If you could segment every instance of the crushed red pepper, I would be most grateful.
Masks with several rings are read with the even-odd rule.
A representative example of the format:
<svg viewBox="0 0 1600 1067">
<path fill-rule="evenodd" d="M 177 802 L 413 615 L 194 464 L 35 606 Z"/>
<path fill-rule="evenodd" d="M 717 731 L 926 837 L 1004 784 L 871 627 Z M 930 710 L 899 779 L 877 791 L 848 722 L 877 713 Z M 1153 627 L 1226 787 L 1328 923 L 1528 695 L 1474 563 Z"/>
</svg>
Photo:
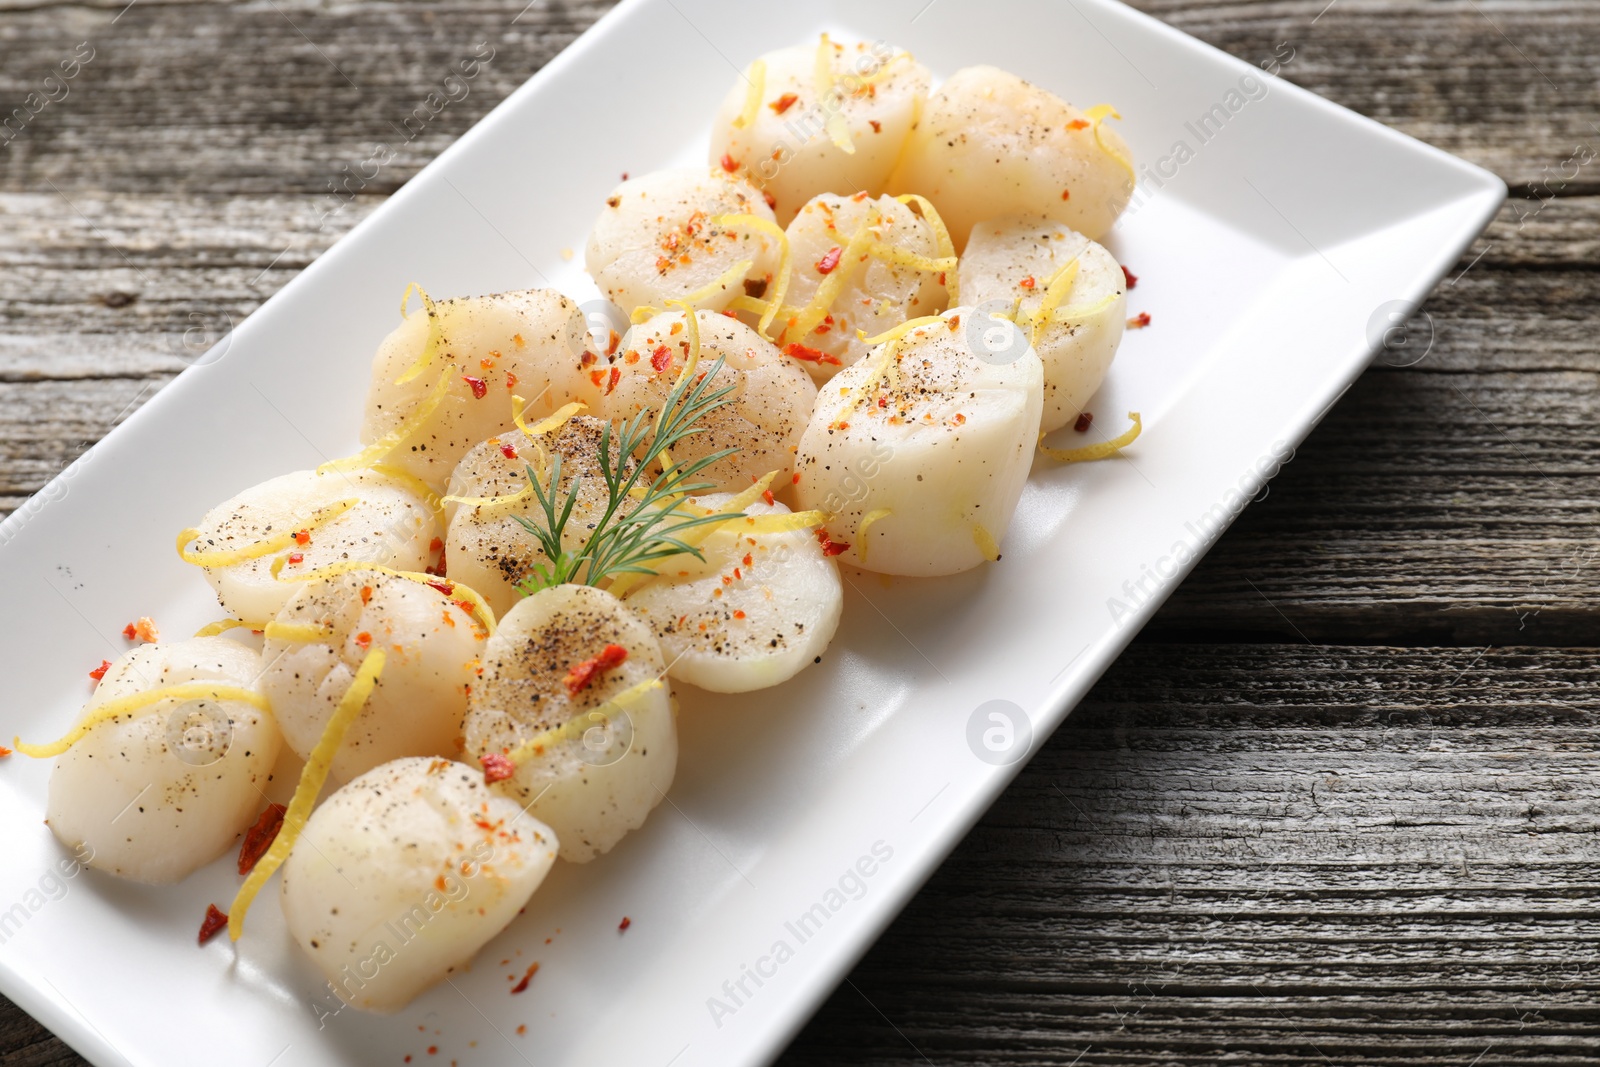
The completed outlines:
<svg viewBox="0 0 1600 1067">
<path fill-rule="evenodd" d="M 249 875 L 274 842 L 281 828 L 286 810 L 285 805 L 273 803 L 265 808 L 255 824 L 247 830 L 238 856 L 237 867 L 240 876 Z"/>
<path fill-rule="evenodd" d="M 824 275 L 831 273 L 837 266 L 842 256 L 842 247 L 834 246 L 822 255 L 815 265 L 817 272 Z"/>
<path fill-rule="evenodd" d="M 454 591 L 454 587 L 452 583 L 444 582 L 427 582 L 429 587 L 447 596 L 451 596 Z"/>
<path fill-rule="evenodd" d="M 631 926 L 631 918 L 624 916 L 618 926 L 618 932 L 625 931 Z"/>
<path fill-rule="evenodd" d="M 539 968 L 539 962 L 534 962 L 529 967 L 519 982 L 510 991 L 513 995 L 522 993 L 527 989 L 532 977 L 536 974 Z"/>
<path fill-rule="evenodd" d="M 490 753 L 479 758 L 484 770 L 486 784 L 490 784 L 510 778 L 516 773 L 516 766 L 506 755 L 498 753 Z"/>
<path fill-rule="evenodd" d="M 796 343 L 790 343 L 783 350 L 785 354 L 803 362 L 811 362 L 821 364 L 841 365 L 839 359 L 827 353 Z"/>
<path fill-rule="evenodd" d="M 628 657 L 628 651 L 625 647 L 614 644 L 607 644 L 599 654 L 572 666 L 563 681 L 569 693 L 575 695 L 588 687 L 596 676 L 621 665 Z"/>
<path fill-rule="evenodd" d="M 1093 421 L 1093 413 L 1086 411 L 1078 415 L 1073 427 L 1076 432 L 1083 433 L 1088 431 Z"/>
<path fill-rule="evenodd" d="M 513 460 L 517 459 L 517 453 L 514 447 L 508 444 L 501 443 L 500 450 L 503 456 L 508 459 Z"/>
<path fill-rule="evenodd" d="M 100 666 L 90 671 L 89 676 L 97 683 L 101 681 L 111 666 L 110 660 L 103 659 Z"/>
<path fill-rule="evenodd" d="M 671 353 L 667 346 L 661 344 L 651 353 L 650 362 L 653 369 L 658 373 L 664 372 L 671 364 Z"/>
<path fill-rule="evenodd" d="M 816 535 L 821 546 L 825 557 L 840 555 L 851 547 L 848 543 L 834 542 L 829 536 L 825 529 L 819 528 Z"/>
<path fill-rule="evenodd" d="M 484 379 L 467 375 L 462 375 L 461 378 L 469 387 L 475 399 L 483 399 L 487 393 L 487 383 Z"/>
<path fill-rule="evenodd" d="M 1138 279 L 1126 266 L 1122 266 L 1121 269 L 1125 279 L 1125 286 L 1128 291 L 1136 287 Z"/>
<path fill-rule="evenodd" d="M 12 750 L 0 744 L 0 758 L 4 758 L 13 754 Z"/>
<path fill-rule="evenodd" d="M 1133 329 L 1140 329 L 1149 326 L 1151 322 L 1151 317 L 1148 312 L 1141 312 L 1136 316 L 1127 320 L 1126 327 Z"/>
<path fill-rule="evenodd" d="M 1021 287 L 1029 290 L 1034 289 L 1036 285 L 1036 281 L 1034 277 L 1030 275 L 1021 280 L 1019 284 Z"/>
<path fill-rule="evenodd" d="M 140 617 L 136 622 L 130 623 L 123 628 L 123 636 L 129 640 L 137 639 L 152 643 L 159 641 L 159 632 L 151 617 Z"/>
<path fill-rule="evenodd" d="M 198 934 L 198 943 L 203 945 L 228 926 L 228 916 L 214 904 L 208 904 L 206 913 Z"/>
<path fill-rule="evenodd" d="M 779 98 L 768 105 L 776 114 L 783 114 L 798 100 L 798 96 L 793 93 L 784 93 Z"/>
<path fill-rule="evenodd" d="M 1090 123 L 1086 120 L 1082 119 L 1074 119 L 1067 124 L 1067 129 L 1073 131 L 1081 130 L 1089 127 Z"/>
<path fill-rule="evenodd" d="M 737 171 L 739 167 L 738 162 L 732 158 L 730 154 L 724 153 L 721 158 L 720 163 L 721 167 L 728 173 L 733 173 Z"/>
</svg>

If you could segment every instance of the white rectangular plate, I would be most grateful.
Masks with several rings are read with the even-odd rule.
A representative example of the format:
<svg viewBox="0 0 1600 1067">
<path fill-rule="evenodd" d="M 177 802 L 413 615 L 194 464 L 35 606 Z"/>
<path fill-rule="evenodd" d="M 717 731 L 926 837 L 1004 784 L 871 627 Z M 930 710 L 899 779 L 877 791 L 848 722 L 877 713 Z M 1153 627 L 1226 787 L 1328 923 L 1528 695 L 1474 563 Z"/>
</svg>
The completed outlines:
<svg viewBox="0 0 1600 1067">
<path fill-rule="evenodd" d="M 187 371 L 0 529 L 0 580 L 11 608 L 0 619 L 8 663 L 7 736 L 56 737 L 87 695 L 86 670 L 122 650 L 121 625 L 141 614 L 180 634 L 218 614 L 205 583 L 174 556 L 173 534 L 243 486 L 352 451 L 371 357 L 410 281 L 444 296 L 552 284 L 584 299 L 594 291 L 560 249 L 577 249 L 618 174 L 702 159 L 709 115 L 740 67 L 762 51 L 827 31 L 911 48 L 940 77 L 977 62 L 1003 66 L 1081 105 L 1112 102 L 1144 171 L 1136 205 L 1108 243 L 1140 278 L 1129 308 L 1153 315 L 1150 329 L 1130 332 L 1094 410 L 1111 433 L 1130 409 L 1143 413 L 1145 434 L 1122 460 L 1071 467 L 1038 464 L 998 565 L 947 580 L 916 582 L 851 573 L 844 624 L 825 662 L 784 687 L 745 698 L 686 699 L 678 782 L 644 829 L 589 867 L 562 866 L 473 969 L 389 1019 L 339 1012 L 290 943 L 268 893 L 238 949 L 193 943 L 206 902 L 228 902 L 238 881 L 228 857 L 176 888 L 145 889 L 91 874 L 52 879 L 63 852 L 41 824 L 48 767 L 13 756 L 0 767 L 0 988 L 96 1063 L 266 1065 L 500 1063 L 725 1067 L 769 1062 L 1022 765 L 980 760 L 968 730 L 981 704 L 1010 700 L 1028 717 L 1018 758 L 1040 745 L 1223 527 L 1362 369 L 1391 317 L 1421 301 L 1503 200 L 1499 179 L 1339 108 L 1109 0 L 923 0 L 795 5 L 727 0 L 630 0 L 603 20 L 237 329 L 218 359 Z M 506 975 L 537 959 L 542 968 L 527 993 L 511 997 Z M 1221 131 L 1202 138 L 1197 121 L 1218 104 Z"/>
</svg>

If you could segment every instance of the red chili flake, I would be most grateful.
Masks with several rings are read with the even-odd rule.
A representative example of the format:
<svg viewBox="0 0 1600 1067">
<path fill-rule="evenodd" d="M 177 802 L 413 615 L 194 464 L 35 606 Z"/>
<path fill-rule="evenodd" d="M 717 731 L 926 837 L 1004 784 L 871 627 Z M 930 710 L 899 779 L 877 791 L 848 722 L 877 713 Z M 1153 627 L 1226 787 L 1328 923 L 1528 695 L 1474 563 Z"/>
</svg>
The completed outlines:
<svg viewBox="0 0 1600 1067">
<path fill-rule="evenodd" d="M 569 692 L 574 695 L 588 687 L 596 676 L 621 665 L 628 658 L 628 651 L 625 647 L 614 644 L 607 644 L 599 655 L 590 658 L 572 666 L 564 679 L 564 683 Z"/>
<path fill-rule="evenodd" d="M 775 101 L 767 105 L 777 114 L 783 114 L 798 100 L 798 96 L 793 93 L 784 93 Z"/>
<path fill-rule="evenodd" d="M 874 133 L 881 133 L 881 122 L 869 119 L 869 124 L 872 126 Z"/>
<path fill-rule="evenodd" d="M 774 496 L 770 490 L 764 490 L 762 496 L 764 501 L 767 505 L 772 506 L 775 504 Z"/>
<path fill-rule="evenodd" d="M 362 631 L 355 636 L 355 642 L 357 646 L 365 650 L 369 648 L 371 644 L 372 638 L 370 632 Z"/>
<path fill-rule="evenodd" d="M 274 842 L 281 828 L 286 811 L 285 805 L 273 803 L 265 808 L 255 824 L 247 830 L 239 854 L 237 864 L 238 874 L 242 876 L 249 875 Z"/>
<path fill-rule="evenodd" d="M 735 173 L 739 168 L 739 163 L 732 158 L 730 154 L 724 153 L 721 158 L 720 163 L 721 167 L 728 173 Z"/>
<path fill-rule="evenodd" d="M 965 415 L 961 413 L 958 413 L 953 416 L 953 422 L 957 425 L 964 425 L 966 419 Z"/>
<path fill-rule="evenodd" d="M 304 562 L 304 553 L 294 552 L 288 555 L 287 559 L 288 565 L 298 565 Z"/>
<path fill-rule="evenodd" d="M 667 346 L 661 344 L 652 353 L 650 359 L 651 365 L 658 374 L 663 372 L 671 365 L 671 353 Z"/>
<path fill-rule="evenodd" d="M 593 365 L 598 360 L 598 356 L 594 353 L 585 351 L 581 357 L 580 362 L 581 367 L 587 368 Z"/>
<path fill-rule="evenodd" d="M 618 927 L 619 932 L 627 930 L 631 925 L 631 918 L 624 916 Z"/>
<path fill-rule="evenodd" d="M 1136 287 L 1138 280 L 1137 276 L 1132 273 L 1123 265 L 1121 269 L 1124 275 L 1126 289 L 1130 290 Z"/>
<path fill-rule="evenodd" d="M 602 369 L 590 371 L 589 376 L 593 385 L 598 388 L 601 387 L 605 376 L 605 371 Z"/>
<path fill-rule="evenodd" d="M 111 661 L 103 659 L 100 666 L 90 671 L 89 676 L 97 683 L 101 681 L 111 666 Z"/>
<path fill-rule="evenodd" d="M 1081 130 L 1089 127 L 1090 123 L 1086 120 L 1082 119 L 1074 119 L 1067 124 L 1067 129 L 1071 131 Z"/>
<path fill-rule="evenodd" d="M 205 917 L 199 929 L 198 944 L 204 944 L 228 926 L 228 916 L 214 904 L 208 904 Z"/>
<path fill-rule="evenodd" d="M 452 583 L 442 582 L 427 582 L 428 586 L 445 595 L 449 596 L 453 594 L 454 588 Z"/>
<path fill-rule="evenodd" d="M 626 182 L 629 178 L 628 172 L 621 172 L 621 180 Z"/>
<path fill-rule="evenodd" d="M 1088 431 L 1092 424 L 1093 416 L 1091 412 L 1085 411 L 1078 415 L 1073 427 L 1076 432 L 1083 433 Z"/>
<path fill-rule="evenodd" d="M 430 552 L 436 552 L 441 551 L 444 547 L 444 543 L 441 538 L 435 537 L 430 541 Z"/>
<path fill-rule="evenodd" d="M 604 391 L 608 395 L 615 389 L 620 379 L 621 372 L 619 367 L 613 366 L 610 370 L 609 380 Z"/>
<path fill-rule="evenodd" d="M 514 389 L 516 386 L 518 381 L 517 376 L 513 373 L 508 371 L 505 376 L 505 383 L 508 391 Z"/>
<path fill-rule="evenodd" d="M 736 610 L 733 614 L 734 619 L 743 619 L 746 617 L 744 612 L 741 610 Z"/>
<path fill-rule="evenodd" d="M 608 330 L 608 340 L 607 355 L 614 355 L 620 343 L 621 338 L 617 331 L 613 330 Z"/>
<path fill-rule="evenodd" d="M 471 617 L 475 614 L 476 606 L 473 602 L 464 599 L 454 601 L 455 604 Z"/>
<path fill-rule="evenodd" d="M 841 365 L 840 360 L 832 355 L 820 351 L 797 343 L 791 343 L 784 348 L 784 354 L 803 362 L 811 362 L 821 364 Z"/>
<path fill-rule="evenodd" d="M 429 1046 L 427 1050 L 427 1054 L 432 1055 L 436 1055 L 438 1050 L 436 1046 Z"/>
<path fill-rule="evenodd" d="M 1070 199 L 1070 189 L 1063 189 L 1061 196 L 1062 201 L 1066 201 Z"/>
<path fill-rule="evenodd" d="M 763 190 L 762 193 L 764 199 L 769 207 L 770 208 L 775 210 L 777 205 L 776 197 L 768 191 Z"/>
<path fill-rule="evenodd" d="M 798 471 L 793 474 L 792 479 L 792 484 L 799 484 L 801 479 L 800 473 Z"/>
<path fill-rule="evenodd" d="M 303 529 L 294 533 L 294 542 L 300 545 L 305 545 L 310 543 L 311 538 L 309 530 Z"/>
<path fill-rule="evenodd" d="M 159 641 L 159 632 L 151 617 L 140 617 L 136 621 L 125 626 L 122 632 L 125 638 L 129 640 L 137 639 L 152 643 Z"/>
<path fill-rule="evenodd" d="M 470 388 L 474 398 L 481 399 L 485 397 L 487 392 L 487 382 L 483 379 L 462 374 L 461 378 Z"/>
<path fill-rule="evenodd" d="M 831 541 L 825 529 L 819 528 L 816 535 L 821 546 L 825 557 L 839 555 L 850 548 L 850 544 Z"/>
<path fill-rule="evenodd" d="M 445 577 L 447 566 L 446 553 L 442 547 L 438 549 L 438 563 L 425 568 L 425 573 L 431 574 L 440 577 Z"/>
<path fill-rule="evenodd" d="M 363 605 L 369 604 L 372 594 L 372 587 L 368 586 L 363 586 L 360 592 L 360 597 Z"/>
<path fill-rule="evenodd" d="M 490 753 L 480 757 L 480 763 L 484 770 L 486 784 L 490 784 L 513 777 L 516 772 L 516 765 L 505 755 L 498 753 Z"/>
<path fill-rule="evenodd" d="M 522 993 L 527 989 L 530 981 L 539 968 L 539 963 L 535 962 L 531 964 L 522 978 L 510 991 L 513 995 Z"/>
<path fill-rule="evenodd" d="M 831 273 L 837 266 L 842 255 L 842 248 L 838 246 L 833 246 L 814 264 L 818 273 L 825 275 Z"/>
<path fill-rule="evenodd" d="M 502 443 L 500 446 L 500 450 L 503 456 L 510 460 L 515 460 L 518 455 L 515 448 L 511 445 Z"/>
<path fill-rule="evenodd" d="M 748 567 L 753 564 L 753 555 L 747 552 L 743 559 L 744 566 Z"/>
<path fill-rule="evenodd" d="M 8 757 L 13 754 L 12 750 L 4 746 L 0 746 L 0 758 Z"/>
<path fill-rule="evenodd" d="M 1030 290 L 1036 288 L 1036 279 L 1032 276 L 1027 276 L 1018 283 L 1021 287 Z"/>
<path fill-rule="evenodd" d="M 1151 317 L 1148 312 L 1141 312 L 1136 316 L 1127 320 L 1126 327 L 1134 329 L 1140 329 L 1149 326 L 1151 322 Z"/>
</svg>

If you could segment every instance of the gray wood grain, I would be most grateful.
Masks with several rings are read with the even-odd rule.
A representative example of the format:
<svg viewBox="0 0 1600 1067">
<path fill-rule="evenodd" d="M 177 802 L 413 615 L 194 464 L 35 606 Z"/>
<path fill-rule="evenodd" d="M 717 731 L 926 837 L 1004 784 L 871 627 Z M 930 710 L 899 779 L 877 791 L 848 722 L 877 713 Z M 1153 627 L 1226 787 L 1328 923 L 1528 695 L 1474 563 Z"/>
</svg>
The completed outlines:
<svg viewBox="0 0 1600 1067">
<path fill-rule="evenodd" d="M 1600 184 L 1595 165 L 1562 167 L 1581 146 L 1600 146 L 1600 10 L 1590 3 L 1499 0 L 1143 0 L 1139 7 L 1254 64 L 1293 51 L 1283 77 L 1502 174 L 1514 198 L 1411 324 L 1432 342 L 1425 359 L 1381 358 L 1218 545 L 795 1042 L 784 1064 L 1572 1064 L 1600 1062 L 1595 911 L 1600 892 L 1596 609 L 1600 585 L 1597 382 L 1600 371 Z M 0 149 L 0 509 L 13 507 L 184 367 L 210 332 L 242 319 L 609 7 L 605 2 L 208 3 L 0 0 L 0 106 L 13 107 L 84 40 L 95 50 L 69 88 Z M 0 1004 L 0 1064 L 82 1062 L 10 1004 Z M 483 42 L 496 51 L 467 96 L 412 132 L 404 124 L 453 63 Z M 378 141 L 404 146 L 394 162 L 327 220 L 327 190 Z"/>
</svg>

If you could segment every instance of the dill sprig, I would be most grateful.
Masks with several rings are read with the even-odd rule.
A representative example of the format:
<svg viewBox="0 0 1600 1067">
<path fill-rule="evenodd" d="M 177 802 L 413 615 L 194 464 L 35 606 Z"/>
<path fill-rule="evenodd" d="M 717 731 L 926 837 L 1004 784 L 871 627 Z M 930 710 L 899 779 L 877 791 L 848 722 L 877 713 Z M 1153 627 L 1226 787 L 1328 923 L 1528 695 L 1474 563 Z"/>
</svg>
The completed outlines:
<svg viewBox="0 0 1600 1067">
<path fill-rule="evenodd" d="M 726 448 L 683 464 L 669 460 L 659 474 L 645 482 L 646 475 L 671 449 L 705 430 L 696 424 L 710 412 L 732 402 L 733 385 L 710 391 L 709 384 L 724 364 L 720 357 L 708 372 L 676 384 L 658 415 L 645 408 L 621 426 L 613 453 L 611 424 L 603 427 L 599 455 L 599 473 L 607 488 L 607 507 L 582 547 L 573 553 L 564 549 L 562 536 L 575 505 L 582 475 L 576 476 L 564 494 L 560 492 L 561 472 L 560 455 L 553 456 L 547 490 L 530 465 L 527 473 L 542 514 L 542 522 L 515 515 L 516 520 L 538 541 L 547 559 L 517 584 L 524 596 L 561 583 L 599 585 L 609 577 L 629 573 L 653 575 L 652 562 L 685 552 L 703 560 L 702 551 L 680 539 L 691 528 L 727 519 L 720 515 L 697 515 L 682 507 L 688 495 L 714 488 L 716 483 L 692 480 L 700 471 L 739 450 Z M 628 457 L 639 456 L 630 471 Z"/>
</svg>

